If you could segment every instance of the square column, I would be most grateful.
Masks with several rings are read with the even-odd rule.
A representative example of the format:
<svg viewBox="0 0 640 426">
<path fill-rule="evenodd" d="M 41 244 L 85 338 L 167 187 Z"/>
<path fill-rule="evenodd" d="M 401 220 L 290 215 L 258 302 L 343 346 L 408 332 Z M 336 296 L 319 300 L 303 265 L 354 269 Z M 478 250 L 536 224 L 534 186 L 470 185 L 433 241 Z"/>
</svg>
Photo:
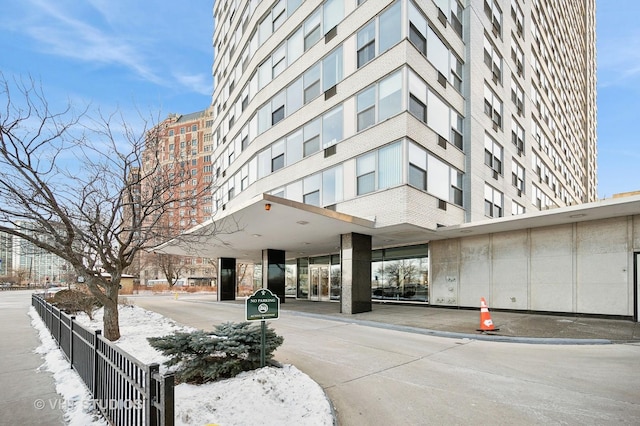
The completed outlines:
<svg viewBox="0 0 640 426">
<path fill-rule="evenodd" d="M 280 298 L 280 304 L 285 303 L 285 250 L 266 249 L 262 251 L 262 287 L 268 289 Z"/>
<path fill-rule="evenodd" d="M 218 282 L 217 301 L 236 300 L 236 258 L 219 258 L 218 267 Z"/>
<path fill-rule="evenodd" d="M 371 236 L 354 233 L 341 235 L 341 274 L 342 280 L 341 303 L 341 312 L 347 314 L 353 314 L 372 311 L 371 286 L 371 270 L 372 248 Z"/>
</svg>

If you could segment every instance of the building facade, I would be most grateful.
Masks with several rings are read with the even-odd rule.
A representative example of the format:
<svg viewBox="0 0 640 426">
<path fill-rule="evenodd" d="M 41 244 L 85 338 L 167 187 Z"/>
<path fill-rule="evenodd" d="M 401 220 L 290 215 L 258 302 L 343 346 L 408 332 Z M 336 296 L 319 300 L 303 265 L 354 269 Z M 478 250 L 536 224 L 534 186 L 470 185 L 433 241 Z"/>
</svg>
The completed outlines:
<svg viewBox="0 0 640 426">
<path fill-rule="evenodd" d="M 544 0 L 406 0 L 246 1 L 215 1 L 214 80 L 211 151 L 214 170 L 212 223 L 230 217 L 247 220 L 236 235 L 200 247 L 212 257 L 251 259 L 262 264 L 262 284 L 284 280 L 283 294 L 317 300 L 340 299 L 344 313 L 366 310 L 374 299 L 459 306 L 459 298 L 432 298 L 430 241 L 440 238 L 438 230 L 490 220 L 498 220 L 596 201 L 595 0 L 580 0 L 562 5 Z M 266 275 L 279 267 L 285 280 Z"/>
<path fill-rule="evenodd" d="M 212 115 L 211 108 L 196 112 L 187 114 L 171 114 L 150 132 L 143 156 L 142 173 L 150 174 L 157 170 L 175 176 L 176 188 L 175 201 L 167 207 L 159 226 L 175 229 L 186 230 L 212 217 L 212 196 L 197 197 L 204 193 L 214 178 L 211 137 Z M 141 285 L 147 285 L 154 282 L 166 281 L 165 269 L 175 278 L 184 278 L 185 285 L 211 285 L 216 276 L 216 264 L 209 259 L 191 256 L 169 257 L 159 259 L 158 254 L 142 252 L 129 272 L 137 276 Z M 165 197 L 170 191 L 162 191 Z"/>
</svg>

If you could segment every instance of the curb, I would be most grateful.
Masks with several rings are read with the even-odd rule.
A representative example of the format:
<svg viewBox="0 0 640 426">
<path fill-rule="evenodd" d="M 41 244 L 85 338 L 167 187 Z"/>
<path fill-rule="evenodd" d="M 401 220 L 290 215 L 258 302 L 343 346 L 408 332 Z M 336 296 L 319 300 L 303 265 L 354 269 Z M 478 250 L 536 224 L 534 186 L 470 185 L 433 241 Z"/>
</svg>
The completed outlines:
<svg viewBox="0 0 640 426">
<path fill-rule="evenodd" d="M 569 338 L 544 338 L 528 337 L 506 336 L 491 334 L 476 334 L 452 332 L 391 324 L 366 320 L 348 319 L 335 316 L 303 312 L 299 311 L 288 310 L 286 312 L 294 315 L 336 321 L 364 326 L 433 336 L 449 338 L 514 343 L 537 344 L 570 345 L 600 345 L 613 344 L 614 342 L 608 339 L 591 339 Z"/>
</svg>

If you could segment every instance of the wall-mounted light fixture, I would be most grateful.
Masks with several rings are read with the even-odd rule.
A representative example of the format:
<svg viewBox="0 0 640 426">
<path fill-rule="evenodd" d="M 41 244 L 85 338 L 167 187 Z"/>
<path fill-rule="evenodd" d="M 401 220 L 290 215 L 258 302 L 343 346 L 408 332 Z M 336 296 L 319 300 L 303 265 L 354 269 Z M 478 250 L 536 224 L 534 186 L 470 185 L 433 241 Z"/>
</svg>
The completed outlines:
<svg viewBox="0 0 640 426">
<path fill-rule="evenodd" d="M 264 207 L 266 211 L 270 211 L 271 208 L 271 204 L 270 203 L 266 203 L 264 206 Z"/>
</svg>

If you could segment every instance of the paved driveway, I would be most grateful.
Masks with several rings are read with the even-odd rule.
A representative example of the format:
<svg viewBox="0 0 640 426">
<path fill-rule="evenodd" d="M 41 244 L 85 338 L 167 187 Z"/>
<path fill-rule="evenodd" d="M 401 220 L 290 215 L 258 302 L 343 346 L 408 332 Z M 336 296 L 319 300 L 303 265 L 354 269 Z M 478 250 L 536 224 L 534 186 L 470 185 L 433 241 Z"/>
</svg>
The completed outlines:
<svg viewBox="0 0 640 426">
<path fill-rule="evenodd" d="M 269 323 L 286 340 L 276 353 L 277 361 L 292 364 L 310 376 L 323 387 L 333 402 L 341 425 L 383 425 L 460 424 L 489 425 L 567 424 L 572 425 L 637 424 L 640 417 L 640 344 L 590 345 L 538 345 L 446 338 L 379 328 L 322 317 L 310 317 L 287 311 L 286 304 L 281 306 L 280 319 Z M 137 305 L 158 312 L 183 324 L 206 329 L 222 322 L 244 320 L 244 304 L 210 302 L 200 297 L 183 295 L 176 299 L 164 296 L 137 296 L 129 299 Z"/>
</svg>

